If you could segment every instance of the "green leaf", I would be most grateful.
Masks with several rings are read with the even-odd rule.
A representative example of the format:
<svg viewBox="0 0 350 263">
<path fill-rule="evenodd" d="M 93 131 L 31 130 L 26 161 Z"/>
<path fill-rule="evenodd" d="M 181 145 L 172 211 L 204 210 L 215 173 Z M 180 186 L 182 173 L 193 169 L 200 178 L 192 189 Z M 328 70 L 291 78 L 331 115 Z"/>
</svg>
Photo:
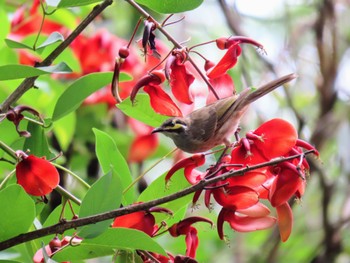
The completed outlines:
<svg viewBox="0 0 350 263">
<path fill-rule="evenodd" d="M 149 96 L 145 94 L 138 94 L 136 97 L 134 105 L 132 103 L 129 98 L 125 99 L 122 103 L 118 104 L 117 106 L 122 112 L 128 116 L 138 120 L 144 123 L 153 127 L 157 127 L 161 125 L 165 120 L 169 118 L 168 116 L 161 115 L 155 112 L 151 106 Z"/>
<path fill-rule="evenodd" d="M 99 89 L 111 83 L 113 74 L 113 72 L 101 72 L 97 73 L 93 73 L 83 76 L 71 84 L 62 94 L 59 98 L 56 104 L 53 115 L 52 120 L 56 121 L 64 116 L 77 109 L 86 98 L 93 93 Z M 122 73 L 120 77 L 122 81 L 128 79 L 128 75 Z"/>
<path fill-rule="evenodd" d="M 52 157 L 53 157 L 51 152 L 50 152 L 46 134 L 45 135 L 45 131 L 43 127 L 37 124 L 30 122 L 28 122 L 27 130 L 32 134 L 29 138 L 26 138 L 23 149 L 25 150 L 29 149 L 31 154 L 41 157 L 46 156 L 48 160 Z"/>
<path fill-rule="evenodd" d="M 40 49 L 50 45 L 57 42 L 61 42 L 64 41 L 64 37 L 58 32 L 54 32 L 52 33 L 48 36 L 48 37 L 42 44 L 37 47 L 37 49 Z"/>
<path fill-rule="evenodd" d="M 111 228 L 101 235 L 93 239 L 86 240 L 84 243 L 100 245 L 111 246 L 118 249 L 127 250 L 133 250 L 137 249 L 149 251 L 157 253 L 164 255 L 167 255 L 163 248 L 153 239 L 145 233 L 141 231 L 133 229 L 125 228 Z"/>
<path fill-rule="evenodd" d="M 96 238 L 83 240 L 81 244 L 77 246 L 73 247 L 68 247 L 57 253 L 52 259 L 56 260 L 60 262 L 64 261 L 68 261 L 87 259 L 113 254 L 115 249 L 126 250 L 136 250 L 136 249 L 149 251 L 164 255 L 166 255 L 165 250 L 155 241 L 149 236 L 143 232 L 138 230 L 123 228 L 111 228 Z"/>
<path fill-rule="evenodd" d="M 111 170 L 115 173 L 119 175 L 122 184 L 123 190 L 127 187 L 132 183 L 132 179 L 130 171 L 127 162 L 121 154 L 114 141 L 109 135 L 104 132 L 94 128 L 93 131 L 95 135 L 96 139 L 96 154 L 100 164 L 103 172 L 106 173 Z M 134 200 L 134 188 L 130 188 L 123 197 L 123 205 L 132 203 Z"/>
<path fill-rule="evenodd" d="M 114 254 L 115 252 L 112 247 L 103 246 L 99 246 L 92 244 L 81 244 L 79 245 L 73 246 L 69 246 L 65 248 L 64 248 L 58 252 L 53 256 L 53 259 L 59 262 L 71 262 L 74 260 L 81 262 L 81 260 L 86 259 L 90 259 Z"/>
<path fill-rule="evenodd" d="M 202 4 L 203 0 L 150 0 L 136 0 L 136 2 L 145 6 L 159 13 L 178 13 L 195 9 L 196 8 Z"/>
<path fill-rule="evenodd" d="M 0 81 L 3 80 L 19 79 L 24 78 L 38 76 L 46 74 L 57 73 L 68 73 L 72 72 L 71 70 L 66 63 L 62 62 L 58 64 L 53 66 L 41 67 L 37 67 L 37 68 L 29 66 L 23 65 L 15 65 L 15 64 L 0 66 Z"/>
<path fill-rule="evenodd" d="M 80 218 L 101 213 L 116 209 L 120 207 L 122 195 L 122 191 L 121 182 L 119 177 L 116 173 L 109 172 L 93 184 L 86 194 L 82 202 L 80 209 L 79 216 Z M 79 231 L 78 235 L 83 238 L 92 238 L 97 236 L 103 232 L 108 228 L 111 223 L 113 219 L 107 220 L 91 225 L 85 226 Z"/>
<path fill-rule="evenodd" d="M 64 152 L 68 149 L 69 146 L 72 141 L 74 135 L 76 124 L 76 116 L 73 112 L 60 119 L 54 123 L 53 130 L 56 136 L 58 142 L 61 148 Z"/>
<path fill-rule="evenodd" d="M 98 2 L 102 2 L 102 0 L 61 0 L 58 5 L 57 7 L 60 8 L 65 8 L 69 7 L 82 6 L 87 5 Z"/>
<path fill-rule="evenodd" d="M 0 220 L 0 242 L 23 233 L 27 232 L 34 220 L 35 216 L 35 205 L 33 199 L 25 192 L 23 188 L 18 185 L 11 185 L 0 192 L 0 209 L 1 213 Z"/>
<path fill-rule="evenodd" d="M 19 42 L 14 40 L 8 39 L 6 39 L 4 40 L 6 44 L 9 48 L 16 49 L 28 49 L 32 50 L 34 49 L 30 46 L 24 43 Z"/>
</svg>

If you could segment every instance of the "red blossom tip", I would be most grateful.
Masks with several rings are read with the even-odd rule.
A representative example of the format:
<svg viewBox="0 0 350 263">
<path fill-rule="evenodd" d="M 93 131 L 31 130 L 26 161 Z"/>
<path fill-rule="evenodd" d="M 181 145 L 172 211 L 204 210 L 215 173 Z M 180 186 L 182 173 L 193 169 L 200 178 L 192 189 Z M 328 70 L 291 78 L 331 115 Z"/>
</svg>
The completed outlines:
<svg viewBox="0 0 350 263">
<path fill-rule="evenodd" d="M 52 192 L 53 189 L 56 188 L 59 182 L 59 174 L 57 170 L 51 163 L 44 159 L 37 157 L 33 155 L 28 155 L 30 156 L 25 157 L 17 164 L 16 169 L 16 175 L 18 184 L 20 184 L 28 194 L 35 196 L 44 196 Z"/>
<path fill-rule="evenodd" d="M 303 140 L 299 139 L 296 142 L 296 146 L 303 148 L 307 150 L 312 150 L 314 154 L 315 154 L 318 158 L 320 154 L 319 153 L 317 149 L 307 142 Z"/>
<path fill-rule="evenodd" d="M 147 85 L 158 85 L 162 83 L 165 80 L 164 73 L 162 77 L 162 73 L 156 71 L 140 78 L 138 82 L 134 86 L 130 95 L 130 100 L 131 100 L 133 104 L 136 96 L 136 95 L 141 88 Z"/>
</svg>

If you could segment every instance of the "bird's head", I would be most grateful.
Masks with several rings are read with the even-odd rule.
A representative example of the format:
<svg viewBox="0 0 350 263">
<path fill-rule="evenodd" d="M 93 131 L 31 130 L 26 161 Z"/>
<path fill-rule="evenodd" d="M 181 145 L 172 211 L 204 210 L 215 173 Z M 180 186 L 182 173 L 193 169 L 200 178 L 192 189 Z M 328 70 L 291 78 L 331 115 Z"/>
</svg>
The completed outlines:
<svg viewBox="0 0 350 263">
<path fill-rule="evenodd" d="M 188 129 L 188 125 L 185 119 L 183 118 L 171 118 L 167 120 L 160 126 L 161 127 L 156 128 L 152 131 L 152 135 L 154 133 L 163 133 L 163 134 L 172 138 L 177 136 L 178 135 L 184 134 L 187 130 Z"/>
</svg>

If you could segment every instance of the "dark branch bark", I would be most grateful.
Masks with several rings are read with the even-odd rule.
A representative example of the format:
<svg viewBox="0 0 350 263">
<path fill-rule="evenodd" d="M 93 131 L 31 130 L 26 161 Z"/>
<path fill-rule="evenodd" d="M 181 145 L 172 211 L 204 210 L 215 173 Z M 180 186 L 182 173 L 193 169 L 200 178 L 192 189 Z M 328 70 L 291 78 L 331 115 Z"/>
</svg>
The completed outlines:
<svg viewBox="0 0 350 263">
<path fill-rule="evenodd" d="M 52 234 L 62 233 L 66 230 L 92 224 L 135 212 L 148 209 L 174 200 L 202 189 L 207 186 L 229 178 L 235 176 L 239 176 L 249 171 L 263 167 L 275 165 L 279 163 L 301 157 L 302 153 L 297 155 L 291 156 L 286 158 L 282 157 L 271 161 L 243 168 L 239 170 L 233 170 L 219 176 L 206 180 L 202 180 L 197 184 L 178 192 L 158 199 L 143 203 L 131 205 L 96 215 L 91 216 L 69 221 L 61 222 L 54 225 L 30 232 L 23 234 L 21 234 L 13 238 L 0 242 L 0 251 L 22 243 Z M 306 155 L 314 152 L 312 150 L 304 153 Z"/>
</svg>

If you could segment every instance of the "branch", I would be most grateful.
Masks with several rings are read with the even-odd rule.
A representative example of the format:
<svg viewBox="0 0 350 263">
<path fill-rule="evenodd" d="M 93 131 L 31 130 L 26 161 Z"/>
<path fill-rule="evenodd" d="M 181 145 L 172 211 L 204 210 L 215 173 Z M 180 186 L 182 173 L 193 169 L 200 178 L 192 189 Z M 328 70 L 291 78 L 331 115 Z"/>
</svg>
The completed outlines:
<svg viewBox="0 0 350 263">
<path fill-rule="evenodd" d="M 177 48 L 179 49 L 183 49 L 184 48 L 178 41 L 173 38 L 171 34 L 166 31 L 163 26 L 159 23 L 149 14 L 140 6 L 135 2 L 132 0 L 126 0 L 129 4 L 135 8 L 140 14 L 146 18 L 150 18 L 156 25 L 157 29 Z M 189 55 L 188 56 L 188 60 L 192 65 L 207 85 L 217 99 L 219 99 L 219 97 L 216 92 L 215 90 L 209 81 L 203 73 Z"/>
<path fill-rule="evenodd" d="M 93 20 L 107 7 L 113 3 L 113 0 L 106 0 L 100 4 L 95 6 L 91 12 L 88 15 L 76 28 L 59 46 L 55 49 L 41 62 L 36 64 L 35 67 L 49 66 L 73 41 Z M 10 106 L 14 103 L 27 91 L 33 86 L 35 81 L 39 76 L 34 77 L 26 78 L 17 88 L 14 92 L 10 94 L 8 98 L 0 105 L 0 113 L 7 112 Z"/>
<path fill-rule="evenodd" d="M 143 203 L 131 205 L 114 210 L 99 214 L 73 220 L 61 222 L 54 225 L 30 232 L 23 234 L 21 234 L 13 238 L 0 242 L 0 251 L 22 243 L 52 234 L 62 233 L 66 230 L 75 228 L 111 219 L 127 214 L 148 209 L 152 207 L 160 205 L 190 194 L 202 189 L 206 186 L 222 181 L 234 176 L 239 176 L 243 175 L 247 172 L 264 167 L 275 165 L 282 162 L 294 159 L 313 153 L 313 149 L 304 153 L 295 155 L 288 157 L 283 157 L 277 158 L 271 161 L 243 168 L 239 170 L 232 170 L 221 175 L 207 180 L 202 180 L 197 184 L 170 195 L 154 200 Z"/>
</svg>

